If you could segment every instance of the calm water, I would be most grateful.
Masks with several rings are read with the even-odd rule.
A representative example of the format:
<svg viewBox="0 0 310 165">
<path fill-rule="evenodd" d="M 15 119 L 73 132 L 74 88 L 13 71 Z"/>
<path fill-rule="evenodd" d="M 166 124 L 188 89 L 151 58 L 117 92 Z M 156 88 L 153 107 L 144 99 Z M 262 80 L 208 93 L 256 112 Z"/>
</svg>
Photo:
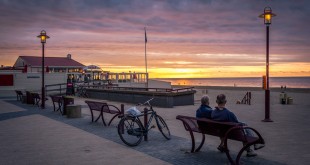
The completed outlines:
<svg viewBox="0 0 310 165">
<path fill-rule="evenodd" d="M 252 78 L 173 78 L 157 79 L 160 80 L 167 81 L 171 82 L 172 85 L 186 85 L 205 86 L 227 86 L 248 87 L 261 87 L 262 85 L 262 78 L 254 78 L 250 77 Z M 285 86 L 288 88 L 310 88 L 310 77 L 271 77 L 269 81 L 271 81 L 269 83 L 270 87 L 278 87 Z"/>
</svg>

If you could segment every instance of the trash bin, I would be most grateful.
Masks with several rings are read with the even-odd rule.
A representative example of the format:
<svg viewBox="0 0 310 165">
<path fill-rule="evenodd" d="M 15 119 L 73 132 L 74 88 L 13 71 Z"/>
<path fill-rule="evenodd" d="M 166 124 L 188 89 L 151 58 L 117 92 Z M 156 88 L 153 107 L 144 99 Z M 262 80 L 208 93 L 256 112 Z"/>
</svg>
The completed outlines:
<svg viewBox="0 0 310 165">
<path fill-rule="evenodd" d="M 30 91 L 26 91 L 26 103 L 29 104 L 34 104 L 34 100 Z"/>
<path fill-rule="evenodd" d="M 63 96 L 63 114 L 61 115 L 66 115 L 66 109 L 67 105 L 75 104 L 74 103 L 74 98 L 69 96 Z"/>
<path fill-rule="evenodd" d="M 292 97 L 288 97 L 287 100 L 287 104 L 293 104 L 293 98 Z"/>
<path fill-rule="evenodd" d="M 80 118 L 81 116 L 81 105 L 77 105 L 71 104 L 72 105 L 67 105 L 66 111 L 67 117 L 68 118 Z"/>
</svg>

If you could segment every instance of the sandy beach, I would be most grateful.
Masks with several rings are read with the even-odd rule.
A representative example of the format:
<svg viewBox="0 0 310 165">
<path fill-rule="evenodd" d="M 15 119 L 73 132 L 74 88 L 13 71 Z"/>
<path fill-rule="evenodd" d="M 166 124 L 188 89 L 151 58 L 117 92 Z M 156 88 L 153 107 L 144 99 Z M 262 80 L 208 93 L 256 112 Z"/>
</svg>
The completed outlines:
<svg viewBox="0 0 310 165">
<path fill-rule="evenodd" d="M 305 164 L 306 160 L 310 162 L 310 156 L 309 151 L 302 149 L 310 147 L 308 140 L 310 136 L 310 129 L 306 126 L 310 115 L 309 106 L 310 108 L 310 99 L 309 101 L 310 94 L 309 89 L 288 89 L 285 91 L 289 97 L 293 97 L 293 104 L 287 105 L 280 104 L 280 97 L 281 89 L 271 89 L 270 112 L 270 118 L 275 122 L 267 123 L 261 121 L 265 116 L 264 101 L 265 97 L 264 92 L 261 88 L 221 87 L 196 87 L 197 92 L 195 95 L 196 102 L 194 106 L 180 107 L 172 109 L 174 112 L 169 113 L 169 121 L 173 123 L 169 125 L 176 125 L 175 129 L 176 129 L 175 133 L 179 136 L 186 137 L 187 133 L 183 130 L 184 128 L 180 127 L 174 119 L 175 114 L 180 114 L 194 116 L 196 108 L 199 106 L 199 98 L 207 92 L 210 98 L 211 108 L 216 106 L 215 100 L 217 95 L 222 93 L 226 95 L 228 100 L 227 108 L 234 112 L 240 121 L 242 121 L 261 132 L 267 143 L 266 148 L 258 151 L 259 155 L 274 160 L 278 160 L 281 162 L 289 164 Z M 236 104 L 236 100 L 242 100 L 247 91 L 252 93 L 252 100 L 251 105 Z M 209 139 L 213 144 L 217 144 L 220 141 L 214 137 Z M 168 114 L 169 111 L 163 110 L 163 113 Z"/>
<path fill-rule="evenodd" d="M 66 161 L 70 164 L 85 164 L 85 159 L 92 159 L 94 164 L 98 164 L 102 163 L 103 159 L 97 152 L 105 153 L 104 160 L 116 164 L 124 164 L 124 160 L 115 159 L 116 154 L 132 155 L 133 158 L 128 158 L 125 164 L 133 164 L 135 155 L 139 157 L 139 162 L 144 164 L 183 164 L 175 159 L 167 158 L 160 154 L 169 155 L 178 159 L 182 159 L 184 163 L 189 162 L 197 162 L 194 164 L 201 164 L 196 160 L 200 160 L 211 162 L 208 164 L 227 164 L 228 162 L 225 155 L 219 153 L 216 148 L 219 143 L 219 138 L 211 136 L 206 136 L 206 141 L 204 146 L 199 153 L 191 154 L 184 153 L 184 150 L 188 150 L 191 146 L 189 133 L 185 131 L 182 123 L 174 118 L 178 115 L 183 115 L 194 116 L 196 110 L 199 106 L 201 96 L 207 93 L 210 97 L 211 107 L 216 107 L 215 99 L 217 95 L 222 93 L 226 95 L 228 100 L 227 108 L 236 114 L 239 120 L 258 130 L 266 141 L 266 147 L 257 151 L 259 157 L 248 159 L 244 157 L 245 164 L 307 164 L 310 160 L 310 155 L 308 149 L 310 146 L 308 140 L 310 136 L 310 129 L 307 127 L 310 115 L 309 89 L 305 90 L 299 90 L 287 89 L 286 94 L 293 99 L 293 104 L 287 105 L 280 104 L 280 90 L 271 90 L 271 113 L 270 118 L 275 122 L 261 122 L 264 117 L 264 91 L 257 88 L 215 87 L 195 87 L 196 92 L 195 97 L 195 105 L 183 106 L 177 106 L 173 108 L 163 108 L 155 107 L 155 109 L 166 121 L 174 138 L 170 141 L 165 141 L 162 137 L 158 138 L 150 136 L 149 142 L 143 142 L 136 148 L 131 148 L 124 145 L 119 139 L 118 134 L 114 130 L 119 119 L 112 122 L 112 126 L 108 127 L 103 127 L 101 123 L 94 124 L 90 123 L 90 113 L 88 108 L 85 103 L 85 99 L 75 97 L 75 104 L 81 104 L 83 117 L 77 120 L 83 121 L 86 126 L 93 130 L 113 130 L 113 141 L 108 137 L 97 135 L 94 139 L 92 131 L 83 131 L 83 129 L 78 127 L 74 129 L 74 135 L 89 138 L 93 139 L 91 143 L 99 144 L 111 147 L 111 152 L 97 148 L 94 149 L 93 154 L 86 153 L 82 153 L 84 156 L 68 158 L 58 153 L 60 152 L 72 152 L 77 155 L 75 149 L 79 146 L 83 148 L 87 143 L 80 143 L 78 138 L 71 139 L 72 145 L 66 145 L 66 141 L 54 143 L 51 151 L 49 144 L 50 129 L 30 124 L 37 121 L 30 118 L 37 118 L 40 122 L 46 122 L 42 118 L 38 119 L 38 114 L 56 121 L 60 126 L 51 129 L 60 132 L 64 130 L 72 132 L 70 123 L 73 119 L 67 119 L 52 111 L 52 104 L 50 100 L 47 103 L 47 111 L 38 111 L 38 107 L 19 103 L 14 96 L 6 96 L 5 92 L 1 92 L 0 123 L 0 145 L 3 146 L 0 153 L 1 161 L 5 164 L 18 164 L 24 161 L 30 162 L 28 164 L 39 164 L 43 162 L 53 162 L 48 164 L 55 164 L 54 161 L 43 157 L 50 155 L 57 155 L 59 162 Z M 37 129 L 42 131 L 44 139 L 40 139 L 47 150 L 42 150 L 40 155 L 37 155 L 37 150 L 31 149 L 25 154 L 21 147 L 26 146 L 31 148 L 33 144 L 37 137 L 27 137 L 23 143 L 20 137 L 15 136 L 28 136 L 31 129 Z M 163 145 L 169 146 L 172 142 L 174 147 L 169 147 L 169 154 L 163 149 L 159 149 L 158 152 L 149 152 L 150 146 L 158 141 L 157 147 Z M 246 92 L 251 92 L 252 96 L 251 105 L 236 104 L 236 100 L 242 100 Z M 30 111 L 40 113 L 25 116 L 13 117 L 2 117 L 9 113 L 18 113 L 21 111 Z M 66 138 L 70 139 L 70 134 L 59 133 L 60 138 Z M 35 161 L 31 159 L 31 153 L 36 154 L 36 159 L 42 159 L 42 161 Z M 109 103 L 120 107 L 120 102 L 106 101 Z M 125 103 L 125 109 L 134 105 Z M 17 155 L 20 159 L 16 160 L 12 160 Z M 85 158 L 84 154 L 88 154 L 89 158 Z M 176 143 L 180 137 L 181 143 Z M 240 145 L 232 142 L 233 146 Z M 30 110 L 26 110 L 20 107 L 25 107 Z M 24 125 L 24 129 L 18 128 Z M 155 128 L 153 132 L 158 132 Z M 106 144 L 101 144 L 103 140 Z M 14 157 L 9 155 L 14 153 Z M 211 155 L 211 157 L 206 157 L 206 155 Z M 36 135 L 31 134 L 31 136 L 40 136 Z M 62 151 L 65 144 L 66 148 Z M 48 123 L 42 123 L 44 126 Z M 13 140 L 17 138 L 17 142 Z"/>
</svg>

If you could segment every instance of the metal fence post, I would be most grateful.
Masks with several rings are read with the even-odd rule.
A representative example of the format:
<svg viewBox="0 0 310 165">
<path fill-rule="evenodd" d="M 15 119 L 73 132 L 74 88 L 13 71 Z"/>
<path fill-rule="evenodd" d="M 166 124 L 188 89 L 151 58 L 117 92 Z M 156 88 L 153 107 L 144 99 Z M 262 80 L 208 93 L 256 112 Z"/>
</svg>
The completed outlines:
<svg viewBox="0 0 310 165">
<path fill-rule="evenodd" d="M 147 108 L 144 108 L 144 128 L 147 129 L 148 129 L 147 126 L 148 116 L 148 112 L 147 114 L 148 110 Z M 144 141 L 148 141 L 148 137 L 147 132 L 144 136 Z"/>
</svg>

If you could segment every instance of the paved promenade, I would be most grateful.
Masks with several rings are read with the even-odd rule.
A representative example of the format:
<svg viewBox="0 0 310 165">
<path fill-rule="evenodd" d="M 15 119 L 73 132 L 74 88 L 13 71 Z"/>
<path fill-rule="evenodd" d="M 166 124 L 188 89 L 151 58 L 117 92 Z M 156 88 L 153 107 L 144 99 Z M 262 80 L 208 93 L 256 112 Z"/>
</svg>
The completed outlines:
<svg viewBox="0 0 310 165">
<path fill-rule="evenodd" d="M 75 98 L 75 104 L 82 104 L 82 118 L 73 119 L 69 119 L 57 112 L 54 113 L 50 97 L 46 104 L 46 109 L 42 110 L 36 106 L 24 104 L 16 100 L 15 96 L 0 94 L 0 164 L 9 165 L 32 164 L 30 165 L 53 164 L 72 164 L 76 165 L 91 164 L 157 164 L 170 164 L 187 165 L 191 164 L 195 165 L 204 164 L 216 165 L 229 164 L 225 154 L 221 154 L 216 148 L 219 143 L 219 138 L 211 136 L 206 136 L 206 142 L 200 152 L 192 154 L 187 152 L 191 148 L 190 135 L 185 131 L 181 122 L 175 119 L 178 114 L 194 116 L 195 112 L 199 105 L 198 100 L 195 105 L 170 108 L 161 108 L 155 107 L 155 109 L 166 121 L 172 133 L 172 139 L 166 141 L 156 128 L 149 133 L 149 141 L 142 141 L 138 147 L 129 147 L 124 144 L 118 136 L 116 127 L 119 119 L 115 119 L 110 126 L 105 127 L 101 122 L 95 123 L 91 123 L 91 118 L 89 110 L 83 98 Z M 229 102 L 227 106 L 238 116 L 238 119 L 247 123 L 261 133 L 266 142 L 266 147 L 257 151 L 258 156 L 253 158 L 248 158 L 244 156 L 242 159 L 242 164 L 265 165 L 278 165 L 291 164 L 306 165 L 310 160 L 310 144 L 309 139 L 310 131 L 308 124 L 310 116 L 310 107 L 309 93 L 288 93 L 288 95 L 294 98 L 294 105 L 283 105 L 279 104 L 279 92 L 271 92 L 271 118 L 275 122 L 268 123 L 260 122 L 264 117 L 264 95 L 263 91 L 256 91 L 252 92 L 252 105 L 236 105 L 235 101 L 242 98 L 246 91 L 222 90 L 211 90 L 207 91 L 211 99 L 211 106 L 214 107 L 214 99 L 217 94 L 223 93 L 227 95 Z M 194 98 L 197 99 L 204 93 L 199 90 Z M 121 103 L 108 101 L 106 102 L 120 107 Z M 240 147 L 240 143 L 232 142 L 233 147 Z M 125 109 L 134 105 L 129 104 L 125 104 Z M 105 116 L 109 120 L 111 116 Z M 233 149 L 231 153 L 237 153 Z"/>
</svg>

